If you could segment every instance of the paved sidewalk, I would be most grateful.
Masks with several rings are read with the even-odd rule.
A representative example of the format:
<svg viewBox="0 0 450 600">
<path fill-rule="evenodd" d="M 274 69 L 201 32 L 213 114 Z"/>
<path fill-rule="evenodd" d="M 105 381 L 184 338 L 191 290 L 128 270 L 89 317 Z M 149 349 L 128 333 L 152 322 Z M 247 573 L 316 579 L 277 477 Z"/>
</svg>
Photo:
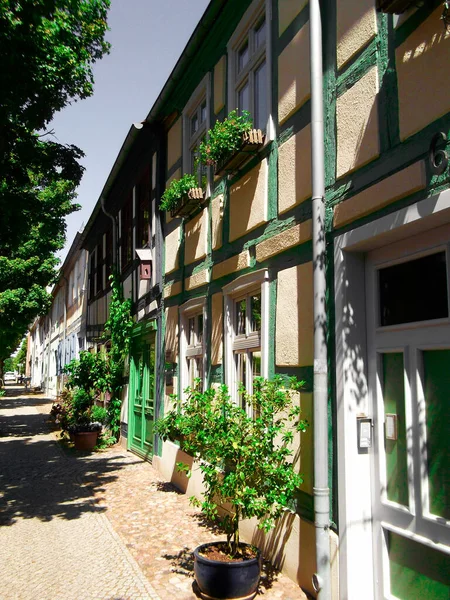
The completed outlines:
<svg viewBox="0 0 450 600">
<path fill-rule="evenodd" d="M 0 398 L 0 565 L 0 600 L 143 600 L 159 598 L 122 540 L 114 530 L 104 513 L 92 500 L 91 492 L 80 485 L 89 463 L 85 458 L 70 457 L 62 451 L 46 425 L 47 416 L 38 411 L 45 407 L 48 416 L 49 402 L 42 397 L 17 396 L 18 389 L 8 388 L 8 397 Z"/>
<path fill-rule="evenodd" d="M 21 396 L 0 399 L 0 562 L 8 567 L 0 571 L 0 600 L 41 600 L 78 599 L 137 600 L 141 598 L 159 598 L 163 600 L 198 600 L 193 584 L 192 550 L 201 543 L 224 537 L 204 523 L 198 510 L 191 507 L 186 496 L 161 479 L 151 465 L 119 447 L 92 454 L 60 449 L 55 433 L 49 433 L 48 415 L 50 406 L 43 396 Z M 262 600 L 286 600 L 307 599 L 301 589 L 286 577 L 275 572 L 266 563 L 258 597 Z"/>
</svg>

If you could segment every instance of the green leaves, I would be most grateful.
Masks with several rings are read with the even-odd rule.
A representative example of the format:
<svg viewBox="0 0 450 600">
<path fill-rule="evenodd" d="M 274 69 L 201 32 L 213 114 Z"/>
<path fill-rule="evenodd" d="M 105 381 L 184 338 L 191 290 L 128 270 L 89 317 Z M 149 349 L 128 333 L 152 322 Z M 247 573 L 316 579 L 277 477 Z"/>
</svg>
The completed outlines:
<svg viewBox="0 0 450 600">
<path fill-rule="evenodd" d="M 252 127 L 252 122 L 249 111 L 244 111 L 239 116 L 237 110 L 233 110 L 229 114 L 223 121 L 216 121 L 214 127 L 207 132 L 206 139 L 199 145 L 198 154 L 198 159 L 200 163 L 207 165 L 214 165 L 238 148 L 239 148 L 242 142 L 242 135 Z"/>
<path fill-rule="evenodd" d="M 185 400 L 175 400 L 175 406 L 165 417 L 156 423 L 156 431 L 164 439 L 179 440 L 183 450 L 195 458 L 200 466 L 206 491 L 200 507 L 210 519 L 219 518 L 218 505 L 231 505 L 229 515 L 222 521 L 230 540 L 234 540 L 230 552 L 237 553 L 239 519 L 257 517 L 261 528 L 268 531 L 283 511 L 291 505 L 294 495 L 303 481 L 292 460 L 294 432 L 307 430 L 307 422 L 300 419 L 300 411 L 298 391 L 302 384 L 293 379 L 286 388 L 281 377 L 276 377 L 271 381 L 260 378 L 254 379 L 254 393 L 250 395 L 244 391 L 246 405 L 252 408 L 253 416 L 249 415 L 231 400 L 226 386 L 201 392 L 198 387 L 187 389 Z M 185 464 L 180 470 L 189 471 L 189 467 Z"/>
<path fill-rule="evenodd" d="M 198 187 L 197 179 L 194 175 L 186 174 L 179 179 L 173 180 L 162 196 L 160 206 L 161 210 L 168 211 L 173 209 L 181 198 L 187 194 L 192 189 Z"/>
</svg>

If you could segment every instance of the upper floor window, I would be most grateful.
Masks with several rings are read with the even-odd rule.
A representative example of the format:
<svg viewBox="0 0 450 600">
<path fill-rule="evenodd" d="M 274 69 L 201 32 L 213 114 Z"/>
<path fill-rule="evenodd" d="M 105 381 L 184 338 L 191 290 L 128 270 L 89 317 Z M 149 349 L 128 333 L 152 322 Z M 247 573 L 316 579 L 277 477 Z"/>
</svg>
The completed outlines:
<svg viewBox="0 0 450 600">
<path fill-rule="evenodd" d="M 237 108 L 240 113 L 245 110 L 251 114 L 255 128 L 266 131 L 268 126 L 270 98 L 269 72 L 266 64 L 270 64 L 268 37 L 269 25 L 264 3 L 259 0 L 252 3 L 230 41 L 229 48 L 229 110 Z"/>
<path fill-rule="evenodd" d="M 103 235 L 101 242 L 97 245 L 96 254 L 96 283 L 97 281 L 96 290 L 97 293 L 103 289 Z"/>
<path fill-rule="evenodd" d="M 95 268 L 95 251 L 91 254 L 89 264 L 89 298 L 91 299 L 94 297 L 95 293 L 95 274 L 94 276 Z"/>
<path fill-rule="evenodd" d="M 140 179 L 137 186 L 137 205 L 138 209 L 136 246 L 139 248 L 145 247 L 150 245 L 151 234 L 150 229 L 150 209 L 151 205 L 150 194 L 151 189 L 150 182 L 150 166 L 147 166 Z"/>
<path fill-rule="evenodd" d="M 203 140 L 209 127 L 209 99 L 210 91 L 209 76 L 206 76 L 194 92 L 186 106 L 183 115 L 184 138 L 183 165 L 183 169 L 185 173 L 189 173 L 196 174 L 198 178 L 198 185 L 206 190 L 207 182 L 207 170 L 205 165 L 197 165 L 198 147 Z"/>
<path fill-rule="evenodd" d="M 126 268 L 132 259 L 132 229 L 133 207 L 133 192 L 131 191 L 128 195 L 126 202 L 122 209 L 121 214 L 121 263 L 122 269 Z"/>
</svg>

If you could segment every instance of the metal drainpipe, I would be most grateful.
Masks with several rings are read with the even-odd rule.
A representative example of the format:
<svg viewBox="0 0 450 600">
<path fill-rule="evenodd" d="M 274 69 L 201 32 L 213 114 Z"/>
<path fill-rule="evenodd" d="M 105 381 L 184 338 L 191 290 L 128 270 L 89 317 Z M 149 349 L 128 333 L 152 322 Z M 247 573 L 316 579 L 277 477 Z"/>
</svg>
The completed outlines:
<svg viewBox="0 0 450 600">
<path fill-rule="evenodd" d="M 331 600 L 330 564 L 329 515 L 328 461 L 328 391 L 325 294 L 326 288 L 325 259 L 326 255 L 325 232 L 325 188 L 324 155 L 323 102 L 323 77 L 322 30 L 320 0 L 310 0 L 310 41 L 311 93 L 312 167 L 312 219 L 314 314 L 314 488 L 314 498 L 317 572 L 313 576 L 313 585 L 318 595 L 319 600 Z"/>
</svg>

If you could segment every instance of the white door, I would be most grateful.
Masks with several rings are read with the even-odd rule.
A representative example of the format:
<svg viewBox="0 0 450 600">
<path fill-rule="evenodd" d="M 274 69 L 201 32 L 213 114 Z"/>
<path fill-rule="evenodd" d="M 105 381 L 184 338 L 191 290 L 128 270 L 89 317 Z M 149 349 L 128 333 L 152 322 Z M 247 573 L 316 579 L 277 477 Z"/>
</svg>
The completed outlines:
<svg viewBox="0 0 450 600">
<path fill-rule="evenodd" d="M 373 419 L 372 482 L 375 598 L 408 600 L 424 598 L 428 600 L 448 600 L 450 596 L 450 472 L 449 468 L 450 412 L 450 228 L 446 226 L 372 252 L 366 256 L 366 289 L 369 395 Z"/>
</svg>

